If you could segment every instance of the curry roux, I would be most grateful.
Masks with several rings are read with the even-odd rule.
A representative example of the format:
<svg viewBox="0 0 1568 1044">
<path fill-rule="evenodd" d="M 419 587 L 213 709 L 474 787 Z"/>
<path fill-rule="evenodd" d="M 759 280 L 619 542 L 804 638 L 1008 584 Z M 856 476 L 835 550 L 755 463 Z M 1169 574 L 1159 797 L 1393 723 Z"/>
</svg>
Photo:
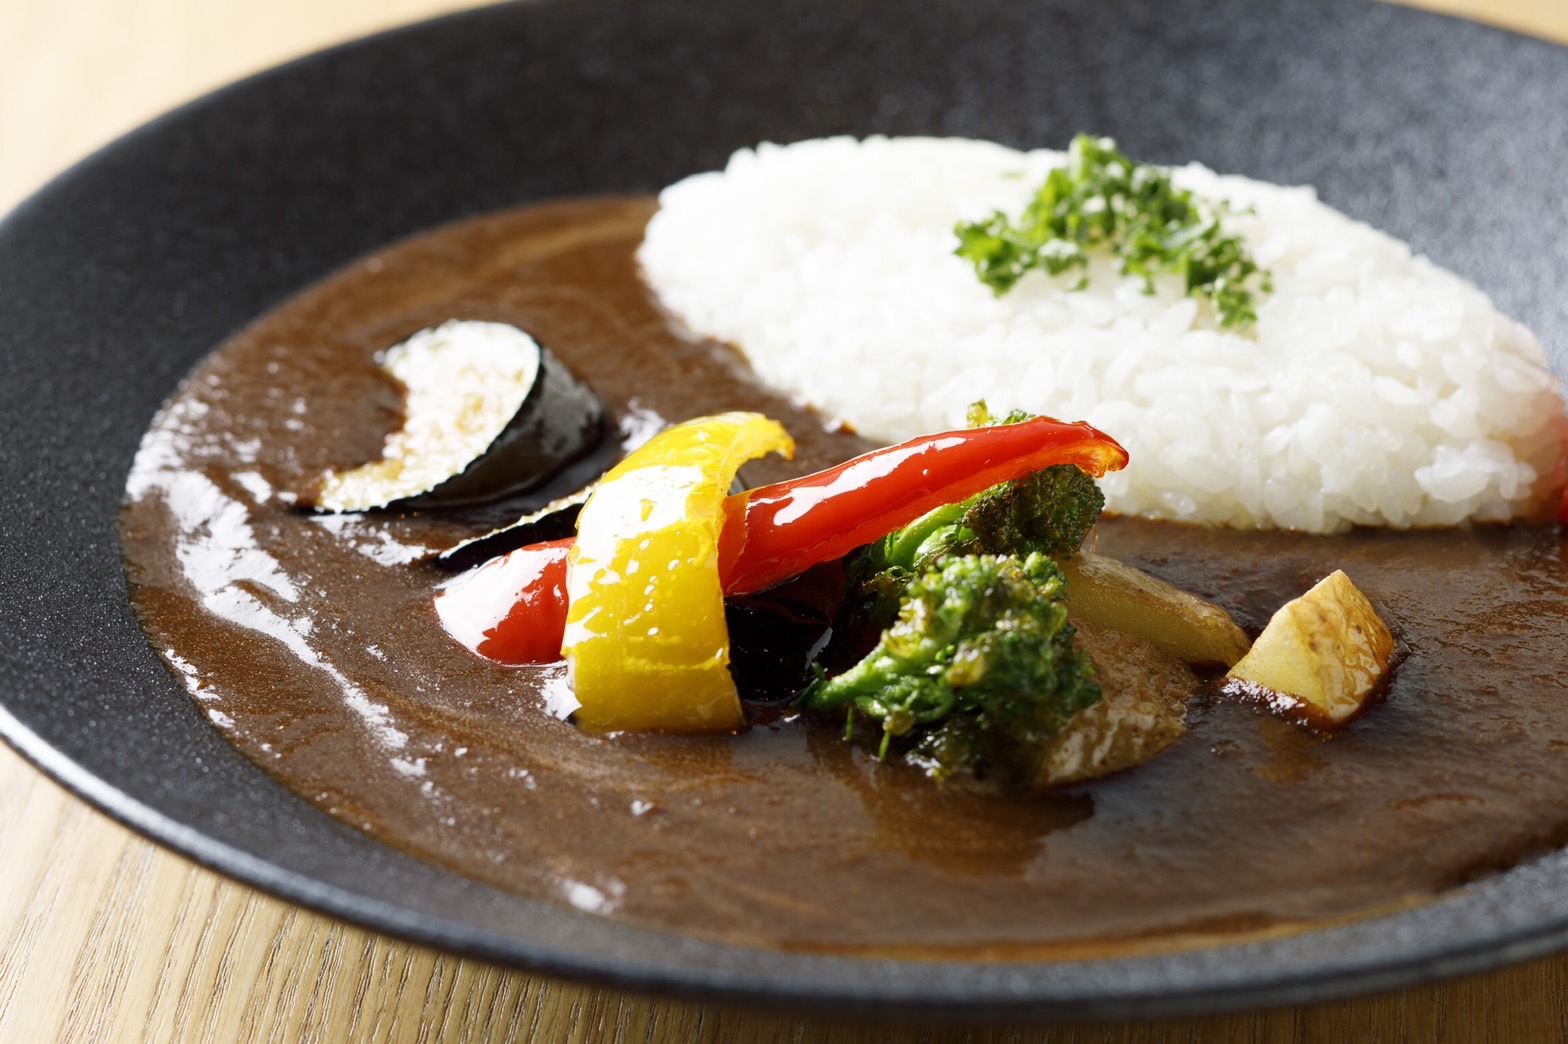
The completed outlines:
<svg viewBox="0 0 1568 1044">
<path fill-rule="evenodd" d="M 842 722 L 780 717 L 737 736 L 587 735 L 560 718 L 569 695 L 561 668 L 500 669 L 446 639 L 430 604 L 446 575 L 427 556 L 483 530 L 489 519 L 447 513 L 311 515 L 293 504 L 319 473 L 372 459 L 400 418 L 399 393 L 374 366 L 375 352 L 450 317 L 512 322 L 532 333 L 594 387 L 624 428 L 737 408 L 778 416 L 801 442 L 795 462 L 760 461 L 745 472 L 756 483 L 838 462 L 865 444 L 754 381 L 733 351 L 681 332 L 640 283 L 633 254 L 652 201 L 612 198 L 548 203 L 445 227 L 366 258 L 263 318 L 208 358 L 173 398 L 148 435 L 130 483 L 122 528 L 135 605 L 150 637 L 209 719 L 242 751 L 295 791 L 389 844 L 507 889 L 641 925 L 766 947 L 933 956 L 1061 956 L 1157 948 L 1350 916 L 1420 900 L 1568 841 L 1568 599 L 1563 540 L 1554 527 L 1335 535 L 1210 530 L 1132 520 L 1102 521 L 1097 546 L 1225 606 L 1254 634 L 1278 606 L 1339 566 L 1381 610 L 1406 653 L 1384 699 L 1329 738 L 1205 693 L 1190 706 L 1188 735 L 1148 766 L 1050 795 L 987 796 L 945 790 L 842 741 Z"/>
</svg>

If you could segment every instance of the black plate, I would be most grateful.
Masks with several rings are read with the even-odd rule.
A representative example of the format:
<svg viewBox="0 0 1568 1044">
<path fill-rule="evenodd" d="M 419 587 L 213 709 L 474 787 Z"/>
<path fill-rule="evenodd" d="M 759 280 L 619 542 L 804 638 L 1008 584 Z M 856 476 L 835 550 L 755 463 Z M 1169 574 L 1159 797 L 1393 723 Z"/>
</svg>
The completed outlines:
<svg viewBox="0 0 1568 1044">
<path fill-rule="evenodd" d="M 0 224 L 1 466 L 12 503 L 0 516 L 0 732 L 29 759 L 125 823 L 213 868 L 315 909 L 454 951 L 623 987 L 844 1010 L 1063 1017 L 1167 1013 L 1320 998 L 1481 968 L 1550 950 L 1568 941 L 1568 856 L 1562 852 L 1417 910 L 1284 939 L 1142 958 L 1060 963 L 913 963 L 754 951 L 652 933 L 502 893 L 384 848 L 306 805 L 236 754 L 202 719 L 143 638 L 127 605 L 113 521 L 136 442 L 163 398 L 211 346 L 294 291 L 375 246 L 453 218 L 547 196 L 651 188 L 720 163 L 738 145 L 836 133 L 959 134 L 1058 147 L 1080 128 L 1115 135 L 1133 155 L 1318 186 L 1326 201 L 1390 231 L 1475 281 L 1542 335 L 1561 373 L 1568 340 L 1567 51 L 1500 32 L 1388 6 L 1320 0 L 1137 0 L 1121 3 L 939 1 L 901 8 L 869 0 L 752 2 L 572 0 L 470 12 L 339 48 L 252 79 L 164 117 L 71 170 Z"/>
</svg>

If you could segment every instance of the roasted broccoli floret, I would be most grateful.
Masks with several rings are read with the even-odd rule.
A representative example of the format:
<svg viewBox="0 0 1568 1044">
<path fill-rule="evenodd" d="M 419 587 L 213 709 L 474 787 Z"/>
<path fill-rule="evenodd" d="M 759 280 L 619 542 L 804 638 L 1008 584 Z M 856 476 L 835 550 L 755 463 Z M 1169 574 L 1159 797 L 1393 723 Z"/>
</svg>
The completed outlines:
<svg viewBox="0 0 1568 1044">
<path fill-rule="evenodd" d="M 962 730 L 988 731 L 1025 723 L 1031 731 L 1052 731 L 1101 695 L 1086 657 L 1074 647 L 1062 595 L 1064 580 L 1058 566 L 1043 553 L 1021 556 L 951 555 L 913 573 L 904 592 L 897 616 L 865 659 L 834 677 L 817 679 L 802 695 L 803 706 L 817 710 L 850 709 L 853 715 L 873 720 L 882 728 L 881 756 L 885 757 L 896 738 L 949 719 L 963 719 Z M 940 744 L 941 733 L 928 739 Z"/>
<path fill-rule="evenodd" d="M 1064 599 L 1065 578 L 1055 561 L 1075 554 L 1105 502 L 1093 478 L 1075 465 L 1058 465 L 1019 480 L 997 484 L 964 501 L 940 507 L 858 552 L 849 563 L 850 588 L 836 631 L 844 635 L 880 635 L 874 648 L 857 660 L 867 645 L 848 642 L 847 669 L 817 678 L 802 695 L 803 706 L 817 710 L 848 709 L 851 731 L 858 720 L 870 720 L 881 729 L 880 757 L 893 749 L 937 778 L 983 773 L 1018 749 L 1054 734 L 1078 711 L 1101 697 L 1089 661 L 1074 645 Z M 981 402 L 970 409 L 971 426 L 1025 421 L 1030 415 L 1018 411 L 998 422 Z"/>
<path fill-rule="evenodd" d="M 939 507 L 874 544 L 871 553 L 882 568 L 891 566 L 909 570 L 947 555 L 1000 554 L 1020 556 L 1036 552 L 1059 560 L 1075 553 L 1101 513 L 1105 499 L 1094 479 L 1074 464 L 1054 465 L 1020 480 L 999 483 L 967 500 Z"/>
<path fill-rule="evenodd" d="M 971 546 L 976 553 L 1021 555 L 1035 551 L 1059 559 L 1074 555 L 1101 514 L 1105 499 L 1093 477 L 1074 465 L 1056 465 L 1014 482 L 1000 484 L 982 493 L 965 513 L 963 525 L 973 533 Z"/>
<path fill-rule="evenodd" d="M 907 572 L 948 555 L 999 554 L 1020 556 L 1037 552 L 1059 560 L 1075 553 L 1103 510 L 1104 498 L 1094 478 L 1073 464 L 1052 466 L 1019 480 L 999 483 L 963 501 L 938 507 L 869 547 L 866 574 L 893 567 Z M 982 401 L 969 410 L 970 426 L 1018 422 L 1031 416 L 1018 410 L 997 422 Z"/>
</svg>

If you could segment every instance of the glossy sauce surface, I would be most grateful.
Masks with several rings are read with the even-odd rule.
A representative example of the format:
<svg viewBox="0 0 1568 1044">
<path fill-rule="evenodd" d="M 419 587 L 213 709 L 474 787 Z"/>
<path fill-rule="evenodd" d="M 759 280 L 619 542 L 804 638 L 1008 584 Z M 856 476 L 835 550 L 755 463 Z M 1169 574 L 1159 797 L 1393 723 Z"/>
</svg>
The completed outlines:
<svg viewBox="0 0 1568 1044">
<path fill-rule="evenodd" d="M 1254 634 L 1277 606 L 1342 567 L 1383 612 L 1405 654 L 1385 699 L 1330 739 L 1204 693 L 1189 708 L 1189 733 L 1151 765 L 1051 795 L 990 796 L 946 790 L 841 741 L 842 722 L 776 717 L 737 736 L 588 735 L 561 719 L 572 703 L 561 668 L 500 668 L 472 656 L 441 633 L 430 599 L 448 575 L 427 559 L 495 522 L 482 511 L 320 516 L 295 509 L 294 498 L 325 470 L 373 459 L 400 416 L 399 393 L 374 366 L 375 352 L 453 316 L 519 324 L 593 385 L 622 432 L 714 411 L 756 409 L 781 419 L 800 443 L 795 462 L 757 462 L 742 473 L 753 484 L 836 463 L 866 444 L 755 383 L 730 350 L 683 335 L 641 287 L 632 254 L 651 201 L 604 199 L 546 204 L 438 230 L 367 258 L 258 321 L 202 364 L 154 424 L 132 475 L 122 528 L 135 605 L 152 640 L 212 723 L 253 760 L 319 806 L 391 844 L 508 889 L 633 923 L 771 947 L 938 956 L 1086 955 L 1270 931 L 1419 901 L 1568 841 L 1568 567 L 1556 529 L 1308 536 L 1204 530 L 1132 520 L 1103 521 L 1097 546 L 1223 604 Z"/>
</svg>

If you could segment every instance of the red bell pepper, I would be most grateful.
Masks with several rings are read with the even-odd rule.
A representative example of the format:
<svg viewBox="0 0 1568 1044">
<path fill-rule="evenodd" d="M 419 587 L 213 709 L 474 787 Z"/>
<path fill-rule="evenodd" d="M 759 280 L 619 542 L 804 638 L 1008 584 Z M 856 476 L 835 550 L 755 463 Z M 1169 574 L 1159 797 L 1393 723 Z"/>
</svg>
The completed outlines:
<svg viewBox="0 0 1568 1044">
<path fill-rule="evenodd" d="M 446 631 L 464 646 L 486 658 L 509 664 L 544 663 L 559 660 L 568 606 L 566 586 L 567 554 L 574 542 L 573 537 L 525 546 L 489 561 L 462 576 L 436 596 L 435 607 Z"/>
<path fill-rule="evenodd" d="M 883 536 L 939 506 L 960 501 L 1002 481 L 1020 478 L 1054 464 L 1073 463 L 1096 477 L 1125 466 L 1128 456 L 1120 444 L 1087 424 L 1036 418 L 1022 422 L 937 433 L 872 451 L 825 471 L 731 495 L 725 502 L 726 521 L 720 537 L 719 574 L 727 596 L 760 591 Z M 507 664 L 550 662 L 559 658 L 567 605 L 565 586 L 567 555 L 572 539 L 526 546 L 487 563 L 453 583 L 437 597 L 436 607 L 449 634 L 480 655 Z"/>
</svg>

